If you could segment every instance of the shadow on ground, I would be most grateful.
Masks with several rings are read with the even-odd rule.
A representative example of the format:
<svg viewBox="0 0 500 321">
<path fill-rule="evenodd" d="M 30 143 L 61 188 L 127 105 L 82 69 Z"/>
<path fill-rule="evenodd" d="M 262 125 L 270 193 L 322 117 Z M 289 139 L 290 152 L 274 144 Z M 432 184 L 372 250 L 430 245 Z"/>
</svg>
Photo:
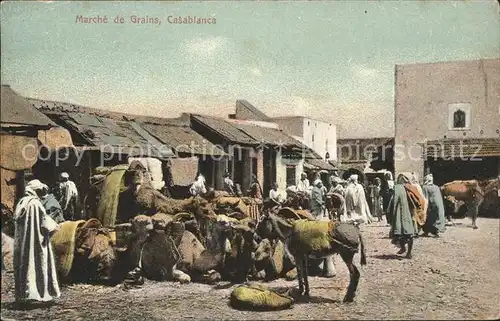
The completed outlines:
<svg viewBox="0 0 500 321">
<path fill-rule="evenodd" d="M 49 301 L 51 302 L 28 302 L 24 303 L 12 302 L 6 302 L 2 303 L 2 310 L 7 309 L 5 310 L 22 311 L 29 311 L 39 309 L 45 309 L 57 306 L 57 303 L 53 301 Z"/>
<path fill-rule="evenodd" d="M 403 260 L 404 258 L 404 257 L 394 254 L 383 254 L 381 255 L 376 255 L 372 256 L 373 258 L 385 260 Z"/>
</svg>

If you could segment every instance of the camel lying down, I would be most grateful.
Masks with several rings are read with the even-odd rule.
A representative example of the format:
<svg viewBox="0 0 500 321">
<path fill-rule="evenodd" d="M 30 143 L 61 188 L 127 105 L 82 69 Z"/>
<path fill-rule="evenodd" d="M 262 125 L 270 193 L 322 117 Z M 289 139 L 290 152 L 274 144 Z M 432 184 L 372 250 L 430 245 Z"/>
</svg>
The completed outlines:
<svg viewBox="0 0 500 321">
<path fill-rule="evenodd" d="M 366 258 L 363 240 L 358 227 L 348 223 L 340 223 L 329 221 L 298 220 L 289 222 L 273 214 L 268 214 L 262 220 L 269 220 L 275 231 L 287 246 L 291 254 L 294 256 L 297 267 L 300 294 L 309 295 L 308 270 L 308 258 L 319 259 L 337 253 L 340 255 L 348 267 L 350 275 L 350 282 L 346 294 L 344 298 L 344 302 L 353 302 L 360 277 L 360 272 L 353 262 L 353 257 L 358 251 L 360 245 L 361 254 L 360 265 L 366 265 Z"/>
</svg>

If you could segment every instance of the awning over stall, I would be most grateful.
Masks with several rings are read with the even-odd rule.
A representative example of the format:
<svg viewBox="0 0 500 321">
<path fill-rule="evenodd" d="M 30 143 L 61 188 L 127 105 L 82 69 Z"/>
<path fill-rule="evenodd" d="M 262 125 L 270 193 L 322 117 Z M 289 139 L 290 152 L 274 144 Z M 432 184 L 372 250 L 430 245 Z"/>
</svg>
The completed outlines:
<svg viewBox="0 0 500 321">
<path fill-rule="evenodd" d="M 69 130 L 74 132 L 81 140 L 80 145 L 93 146 L 98 147 L 101 151 L 116 154 L 126 154 L 130 156 L 142 157 L 154 157 L 164 159 L 174 156 L 172 149 L 155 138 L 147 131 L 142 128 L 139 124 L 132 121 L 121 121 L 89 114 L 73 112 L 65 112 L 61 113 L 47 113 L 52 118 Z"/>
<path fill-rule="evenodd" d="M 500 156 L 500 138 L 486 138 L 484 139 L 452 139 L 428 141 L 423 144 L 424 148 L 424 157 L 427 158 L 445 159 L 462 158 L 472 158 L 496 156 Z"/>
<path fill-rule="evenodd" d="M 335 170 L 336 168 L 332 165 L 327 162 L 320 159 L 307 159 L 304 164 L 304 166 L 306 169 L 315 170 Z"/>
</svg>

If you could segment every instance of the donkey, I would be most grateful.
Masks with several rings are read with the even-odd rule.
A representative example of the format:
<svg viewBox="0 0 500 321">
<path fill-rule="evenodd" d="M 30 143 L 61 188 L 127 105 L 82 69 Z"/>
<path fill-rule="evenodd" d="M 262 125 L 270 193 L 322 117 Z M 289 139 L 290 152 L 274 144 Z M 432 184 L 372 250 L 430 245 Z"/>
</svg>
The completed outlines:
<svg viewBox="0 0 500 321">
<path fill-rule="evenodd" d="M 280 217 L 270 213 L 262 217 L 260 224 L 267 226 L 272 226 L 273 232 L 279 236 L 287 246 L 288 249 L 295 259 L 298 275 L 299 289 L 299 293 L 308 296 L 310 291 L 308 280 L 308 259 L 320 259 L 338 253 L 346 264 L 349 270 L 350 276 L 350 282 L 345 296 L 342 302 L 353 302 L 360 277 L 360 272 L 353 262 L 354 255 L 358 252 L 358 248 L 360 245 L 361 257 L 360 261 L 361 265 L 366 265 L 366 259 L 364 243 L 358 226 L 348 223 L 339 223 L 331 221 L 319 221 L 305 220 L 287 221 Z"/>
</svg>

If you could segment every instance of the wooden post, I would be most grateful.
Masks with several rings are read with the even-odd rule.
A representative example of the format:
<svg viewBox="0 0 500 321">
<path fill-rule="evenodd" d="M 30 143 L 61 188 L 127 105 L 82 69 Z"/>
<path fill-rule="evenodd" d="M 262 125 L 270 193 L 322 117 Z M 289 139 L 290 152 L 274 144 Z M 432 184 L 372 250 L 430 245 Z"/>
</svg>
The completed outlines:
<svg viewBox="0 0 500 321">
<path fill-rule="evenodd" d="M 246 148 L 242 150 L 243 160 L 243 172 L 241 186 L 243 192 L 247 191 L 249 188 L 251 183 L 252 167 L 252 157 L 250 148 Z"/>
</svg>

